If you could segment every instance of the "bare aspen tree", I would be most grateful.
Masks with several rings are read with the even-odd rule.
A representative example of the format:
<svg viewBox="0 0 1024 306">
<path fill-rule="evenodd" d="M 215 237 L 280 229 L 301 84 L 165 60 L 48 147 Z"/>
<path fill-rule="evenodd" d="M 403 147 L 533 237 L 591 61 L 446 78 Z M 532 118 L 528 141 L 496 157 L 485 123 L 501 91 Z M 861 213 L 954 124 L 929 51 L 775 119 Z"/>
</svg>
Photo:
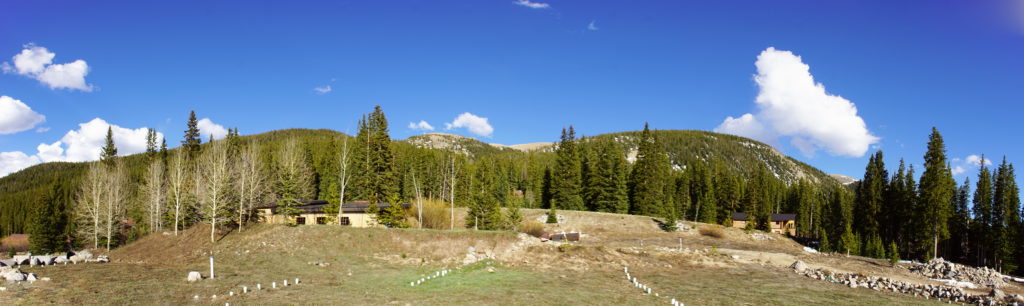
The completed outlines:
<svg viewBox="0 0 1024 306">
<path fill-rule="evenodd" d="M 202 153 L 197 165 L 197 171 L 199 178 L 199 184 L 196 186 L 199 196 L 200 211 L 203 217 L 210 222 L 211 229 L 210 236 L 211 242 L 215 242 L 216 227 L 220 216 L 225 214 L 225 207 L 228 201 L 227 197 L 230 186 L 230 176 L 226 144 L 222 140 L 211 142 L 208 146 Z"/>
<path fill-rule="evenodd" d="M 165 191 L 166 185 L 164 161 L 158 159 L 153 159 L 148 167 L 145 177 L 144 184 L 142 188 L 142 192 L 151 232 L 162 231 L 162 217 L 165 210 L 164 203 L 167 196 Z"/>
<path fill-rule="evenodd" d="M 340 155 L 339 189 L 339 203 L 336 221 L 341 225 L 342 214 L 346 188 L 349 181 L 350 174 L 347 170 L 349 165 L 348 158 L 349 154 L 348 143 L 348 137 L 344 137 L 343 142 L 343 146 Z"/>
<path fill-rule="evenodd" d="M 416 194 L 417 202 L 418 218 L 419 228 L 422 229 L 423 227 L 423 215 L 422 198 L 420 188 L 418 182 L 416 178 L 415 171 L 412 171 L 412 175 L 414 187 Z"/>
<path fill-rule="evenodd" d="M 82 226 L 82 234 L 91 235 L 94 243 L 94 248 L 98 248 L 99 236 L 101 231 L 102 207 L 106 192 L 105 187 L 107 172 L 103 164 L 96 162 L 90 163 L 84 179 L 80 186 L 76 196 L 76 216 L 82 224 L 87 224 L 90 226 Z"/>
<path fill-rule="evenodd" d="M 183 150 L 178 150 L 171 159 L 168 168 L 168 194 L 171 198 L 171 202 L 174 212 L 174 234 L 178 235 L 179 228 L 182 218 L 183 209 L 186 209 L 188 192 L 186 190 L 186 186 L 189 181 L 188 177 L 190 172 L 188 166 L 185 155 L 188 154 Z"/>
<path fill-rule="evenodd" d="M 240 156 L 237 160 L 238 164 L 234 169 L 237 174 L 236 186 L 236 191 L 239 197 L 238 218 L 239 230 L 242 230 L 246 217 L 256 203 L 262 198 L 266 183 L 266 179 L 262 172 L 259 157 L 260 146 L 258 142 L 254 142 L 241 152 Z"/>
<path fill-rule="evenodd" d="M 104 202 L 101 207 L 104 220 L 104 225 L 106 229 L 106 249 L 110 251 L 114 233 L 114 227 L 123 219 L 125 205 L 128 199 L 128 179 L 127 171 L 122 160 L 118 158 L 110 168 L 105 181 L 105 191 Z"/>
</svg>

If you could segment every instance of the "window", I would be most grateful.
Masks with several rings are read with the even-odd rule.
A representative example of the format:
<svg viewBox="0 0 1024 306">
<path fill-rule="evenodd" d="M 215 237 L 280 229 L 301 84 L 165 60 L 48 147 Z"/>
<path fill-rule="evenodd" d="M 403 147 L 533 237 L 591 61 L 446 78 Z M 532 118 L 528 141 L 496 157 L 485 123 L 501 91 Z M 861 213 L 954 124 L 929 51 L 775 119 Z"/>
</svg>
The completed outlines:
<svg viewBox="0 0 1024 306">
<path fill-rule="evenodd" d="M 349 217 L 341 217 L 340 220 L 340 224 L 343 225 L 347 225 L 345 226 L 351 225 L 350 222 Z"/>
<path fill-rule="evenodd" d="M 296 220 L 296 224 L 298 225 L 302 225 L 306 224 L 306 218 L 304 217 L 297 217 Z"/>
<path fill-rule="evenodd" d="M 325 217 L 316 217 L 316 224 L 327 224 L 327 218 Z"/>
</svg>

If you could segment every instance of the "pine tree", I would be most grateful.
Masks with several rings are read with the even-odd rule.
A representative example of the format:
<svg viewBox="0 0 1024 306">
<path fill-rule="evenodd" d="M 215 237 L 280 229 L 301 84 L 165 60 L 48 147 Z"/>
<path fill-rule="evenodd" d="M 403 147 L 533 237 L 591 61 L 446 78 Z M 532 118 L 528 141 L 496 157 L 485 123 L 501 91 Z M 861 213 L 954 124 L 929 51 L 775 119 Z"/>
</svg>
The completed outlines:
<svg viewBox="0 0 1024 306">
<path fill-rule="evenodd" d="M 828 236 L 827 231 L 823 231 L 820 239 L 818 252 L 827 253 L 832 252 L 832 246 L 828 238 Z"/>
<path fill-rule="evenodd" d="M 969 207 L 970 199 L 970 182 L 969 177 L 957 190 L 954 200 L 954 211 L 950 219 L 949 224 L 951 235 L 950 241 L 951 249 L 950 258 L 962 263 L 967 263 L 970 253 L 970 234 L 971 212 Z"/>
<path fill-rule="evenodd" d="M 574 128 L 570 125 L 568 131 L 563 129 L 560 143 L 556 149 L 557 158 L 553 172 L 552 187 L 552 205 L 561 209 L 570 210 L 585 210 L 585 206 L 581 195 L 582 173 L 581 155 L 575 135 Z"/>
<path fill-rule="evenodd" d="M 900 258 L 897 246 L 895 242 L 890 242 L 887 254 L 888 259 L 890 260 L 890 265 L 891 263 L 894 267 L 900 260 Z"/>
<path fill-rule="evenodd" d="M 974 238 L 975 247 L 971 249 L 977 252 L 978 260 L 977 265 L 982 266 L 987 266 L 993 263 L 990 257 L 991 247 L 994 243 L 993 226 L 995 218 L 995 211 L 992 198 L 993 193 L 992 186 L 992 176 L 985 163 L 986 160 L 982 157 L 974 195 L 972 208 L 974 219 L 971 225 Z"/>
<path fill-rule="evenodd" d="M 667 155 L 656 136 L 651 133 L 646 123 L 638 141 L 638 152 L 629 184 L 630 190 L 631 214 L 655 216 L 665 216 L 664 191 L 669 174 L 670 166 Z"/>
<path fill-rule="evenodd" d="M 624 154 L 610 138 L 597 141 L 593 157 L 589 159 L 586 183 L 585 187 L 588 191 L 590 202 L 589 206 L 595 211 L 617 213 L 626 213 L 628 209 L 628 197 L 626 183 L 626 160 Z"/>
<path fill-rule="evenodd" d="M 365 141 L 365 148 L 356 151 L 364 156 L 355 155 L 357 159 L 361 157 L 365 171 L 360 176 L 360 183 L 362 183 L 362 193 L 370 203 L 379 203 L 393 196 L 400 196 L 399 182 L 394 163 L 394 153 L 391 147 L 391 141 L 388 130 L 388 122 L 381 108 L 378 104 L 362 124 L 359 137 L 361 142 Z M 354 147 L 363 147 L 364 143 L 359 143 Z"/>
<path fill-rule="evenodd" d="M 888 184 L 888 175 L 885 169 L 882 151 L 877 151 L 871 158 L 866 168 L 864 177 L 858 186 L 856 194 L 854 222 L 855 226 L 854 231 L 866 237 L 873 237 L 880 234 L 880 225 L 879 219 L 886 218 L 886 216 L 881 214 L 885 197 L 885 190 Z M 867 252 L 876 251 L 870 248 L 867 248 Z"/>
<path fill-rule="evenodd" d="M 112 131 L 112 127 L 108 126 L 108 129 L 105 140 L 105 144 L 101 151 L 101 160 L 105 163 L 109 165 L 112 163 L 113 158 L 117 156 L 118 151 L 116 146 L 113 140 Z"/>
<path fill-rule="evenodd" d="M 65 232 L 69 224 L 66 212 L 68 207 L 66 202 L 70 200 L 60 180 L 54 183 L 47 192 L 42 194 L 37 201 L 35 214 L 32 218 L 32 223 L 29 229 L 30 250 L 34 253 L 39 254 L 45 254 L 64 251 L 68 250 Z"/>
<path fill-rule="evenodd" d="M 1019 237 L 1017 230 L 1020 226 L 1020 206 L 1019 199 L 1013 191 L 1015 187 L 1015 179 L 1012 169 L 1012 165 L 1008 164 L 1004 155 L 1003 160 L 994 175 L 993 202 L 992 206 L 996 217 L 993 226 L 993 233 L 996 237 L 993 242 L 995 262 L 1000 271 L 1013 271 L 1017 269 L 1017 264 L 1013 257 L 1013 251 Z"/>
<path fill-rule="evenodd" d="M 198 128 L 198 122 L 194 110 L 189 112 L 190 113 L 182 144 L 182 148 L 188 155 L 189 159 L 194 159 L 199 151 L 201 142 L 200 132 Z"/>
<path fill-rule="evenodd" d="M 929 236 L 931 241 L 930 254 L 934 257 L 938 257 L 938 242 L 948 236 L 948 219 L 952 210 L 951 200 L 955 187 L 947 161 L 944 142 L 937 129 L 933 127 L 932 132 L 929 138 L 928 149 L 924 157 L 924 165 L 925 169 L 922 175 L 919 188 L 921 212 L 925 227 L 918 229 L 925 235 Z"/>
</svg>

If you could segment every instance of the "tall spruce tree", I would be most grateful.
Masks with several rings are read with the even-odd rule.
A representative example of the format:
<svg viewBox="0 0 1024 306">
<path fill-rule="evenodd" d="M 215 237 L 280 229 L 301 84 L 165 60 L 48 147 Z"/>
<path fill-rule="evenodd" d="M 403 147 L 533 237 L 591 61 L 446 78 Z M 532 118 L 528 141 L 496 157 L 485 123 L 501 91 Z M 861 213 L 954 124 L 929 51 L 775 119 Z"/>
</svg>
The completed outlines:
<svg viewBox="0 0 1024 306">
<path fill-rule="evenodd" d="M 995 237 L 992 245 L 996 264 L 1000 271 L 1014 271 L 1017 267 L 1017 261 L 1013 259 L 1015 245 L 1019 240 L 1018 229 L 1020 225 L 1020 208 L 1019 197 L 1012 191 L 1016 188 L 1012 165 L 1008 164 L 1004 155 L 1003 161 L 994 173 L 993 204 L 993 209 L 996 216 L 993 226 L 993 233 Z"/>
<path fill-rule="evenodd" d="M 66 212 L 69 210 L 68 202 L 70 198 L 62 180 L 57 180 L 49 189 L 49 190 L 41 195 L 37 201 L 35 214 L 32 218 L 32 223 L 29 229 L 30 250 L 35 253 L 40 254 L 45 254 L 66 251 L 68 246 L 66 231 L 69 225 L 69 219 Z"/>
<path fill-rule="evenodd" d="M 109 165 L 113 162 L 113 158 L 117 156 L 118 151 L 113 139 L 112 133 L 112 129 L 109 125 L 105 140 L 105 144 L 101 151 L 101 160 L 105 163 Z"/>
<path fill-rule="evenodd" d="M 921 178 L 919 187 L 921 220 L 924 221 L 924 227 L 917 229 L 929 238 L 931 246 L 920 246 L 927 250 L 927 258 L 938 257 L 938 242 L 948 236 L 948 219 L 952 211 L 951 199 L 955 188 L 955 184 L 948 166 L 944 141 L 937 129 L 933 127 L 931 135 L 929 136 L 928 149 L 924 156 L 924 171 Z"/>
<path fill-rule="evenodd" d="M 147 134 L 146 138 L 147 140 L 146 153 L 149 158 L 154 158 L 156 154 L 158 149 L 157 144 L 157 134 L 155 130 L 147 127 Z"/>
<path fill-rule="evenodd" d="M 670 165 L 667 154 L 655 135 L 651 131 L 646 123 L 638 141 L 638 151 L 635 163 L 630 178 L 630 204 L 632 214 L 652 216 L 666 216 L 664 189 L 670 176 Z"/>
<path fill-rule="evenodd" d="M 182 149 L 186 152 L 189 159 L 194 159 L 199 151 L 201 142 L 200 132 L 198 128 L 198 122 L 194 110 L 190 111 L 190 113 L 186 129 L 184 132 L 184 138 L 182 141 Z"/>
<path fill-rule="evenodd" d="M 858 186 L 856 194 L 854 221 L 855 226 L 853 231 L 869 239 L 880 235 L 880 224 L 879 220 L 887 217 L 881 214 L 884 204 L 886 188 L 888 184 L 888 174 L 885 169 L 882 151 L 877 151 L 870 159 L 865 171 L 864 177 Z M 872 252 L 877 250 L 869 248 L 865 251 Z M 870 244 L 864 244 L 870 246 Z"/>
<path fill-rule="evenodd" d="M 995 219 L 995 211 L 992 198 L 993 193 L 992 176 L 985 163 L 986 160 L 982 157 L 980 164 L 980 168 L 974 194 L 972 210 L 974 219 L 971 225 L 974 238 L 972 240 L 976 246 L 971 249 L 976 252 L 977 260 L 976 264 L 980 266 L 987 266 L 993 264 L 990 257 L 991 247 L 995 238 L 993 231 L 993 223 Z"/>
<path fill-rule="evenodd" d="M 552 205 L 559 209 L 574 210 L 586 210 L 581 193 L 582 177 L 582 166 L 581 155 L 575 135 L 574 127 L 570 125 L 568 130 L 563 129 L 560 141 L 556 150 L 557 159 L 553 169 L 552 192 Z"/>
<path fill-rule="evenodd" d="M 970 252 L 970 227 L 971 220 L 970 201 L 970 180 L 968 177 L 962 185 L 958 188 L 953 201 L 954 207 L 953 213 L 949 222 L 950 234 L 950 252 L 949 257 L 958 262 L 967 263 Z"/>
<path fill-rule="evenodd" d="M 627 163 L 624 153 L 612 139 L 596 140 L 593 157 L 588 159 L 588 167 L 585 189 L 590 197 L 588 207 L 595 211 L 617 213 L 626 213 L 628 209 L 628 196 L 626 184 L 626 171 Z"/>
</svg>

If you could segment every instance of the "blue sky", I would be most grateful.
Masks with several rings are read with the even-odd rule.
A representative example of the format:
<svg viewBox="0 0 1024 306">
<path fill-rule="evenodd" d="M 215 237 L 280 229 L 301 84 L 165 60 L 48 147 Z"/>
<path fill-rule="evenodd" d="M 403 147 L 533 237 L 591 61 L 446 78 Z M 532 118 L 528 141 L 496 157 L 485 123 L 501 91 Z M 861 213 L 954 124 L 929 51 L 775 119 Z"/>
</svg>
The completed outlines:
<svg viewBox="0 0 1024 306">
<path fill-rule="evenodd" d="M 189 109 L 195 109 L 200 118 L 208 118 L 206 132 L 221 127 L 238 127 L 244 135 L 294 127 L 352 131 L 360 115 L 380 103 L 391 121 L 392 137 L 399 139 L 424 132 L 410 128 L 409 123 L 425 121 L 437 131 L 462 134 L 490 142 L 510 144 L 557 140 L 561 127 L 573 124 L 582 135 L 641 129 L 645 121 L 659 129 L 719 130 L 751 136 L 775 144 L 781 151 L 829 172 L 861 177 L 869 153 L 880 147 L 893 168 L 901 156 L 919 167 L 931 127 L 936 125 L 945 137 L 950 157 L 964 170 L 957 178 L 977 175 L 969 155 L 1007 156 L 1012 163 L 1024 160 L 1017 118 L 1022 111 L 1020 90 L 1024 84 L 1024 4 L 1016 0 L 978 1 L 558 1 L 337 1 L 300 3 L 237 1 L 106 1 L 102 3 L 15 0 L 6 2 L 0 13 L 0 62 L 5 62 L 0 84 L 0 146 L 0 175 L 31 164 L 51 160 L 85 160 L 98 156 L 96 140 L 109 123 L 116 126 L 123 153 L 139 150 L 143 126 L 165 133 L 173 147 L 179 143 Z M 726 128 L 726 119 L 750 113 L 757 125 L 738 121 Z"/>
</svg>

